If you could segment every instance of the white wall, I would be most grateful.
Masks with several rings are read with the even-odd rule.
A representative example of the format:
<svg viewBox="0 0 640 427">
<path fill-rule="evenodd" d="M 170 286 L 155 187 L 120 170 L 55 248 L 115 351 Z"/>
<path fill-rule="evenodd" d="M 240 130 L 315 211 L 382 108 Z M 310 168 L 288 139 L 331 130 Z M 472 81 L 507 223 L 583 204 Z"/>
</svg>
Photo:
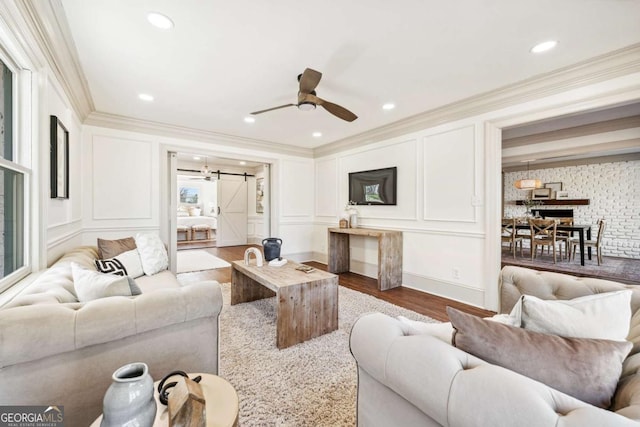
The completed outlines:
<svg viewBox="0 0 640 427">
<path fill-rule="evenodd" d="M 603 240 L 603 255 L 640 259 L 640 161 L 614 162 L 532 170 L 528 175 L 544 182 L 563 182 L 563 190 L 568 190 L 570 199 L 590 199 L 590 205 L 570 206 L 540 206 L 545 209 L 574 209 L 574 223 L 592 225 L 592 239 L 597 237 L 597 221 L 601 218 L 607 219 L 607 226 Z M 523 215 L 526 210 L 524 206 L 517 206 L 514 201 L 524 199 L 530 191 L 518 190 L 512 185 L 516 180 L 527 177 L 527 171 L 504 173 L 505 185 L 505 216 L 515 217 Z"/>
<path fill-rule="evenodd" d="M 343 149 L 316 159 L 315 170 L 316 185 L 313 242 L 315 260 L 327 261 L 327 227 L 336 226 L 339 214 L 347 202 L 347 172 L 390 166 L 398 166 L 399 194 L 397 207 L 360 207 L 361 226 L 400 230 L 404 237 L 403 285 L 494 310 L 498 308 L 498 279 L 500 268 L 501 167 L 501 128 L 513 126 L 592 108 L 640 99 L 639 72 L 549 96 L 532 96 L 528 100 L 479 115 L 401 134 L 401 126 L 373 131 L 368 146 Z M 374 240 L 351 239 L 352 270 L 374 278 L 377 270 L 376 248 Z M 436 114 L 435 123 L 447 122 Z"/>
<path fill-rule="evenodd" d="M 316 259 L 326 263 L 327 239 L 327 227 L 336 226 L 339 215 L 348 201 L 348 172 L 397 166 L 397 206 L 358 206 L 360 226 L 402 230 L 403 234 L 403 285 L 465 301 L 480 306 L 484 304 L 484 283 L 475 279 L 483 275 L 484 216 L 480 203 L 483 197 L 483 135 L 474 121 L 462 121 L 418 132 L 316 160 L 316 180 L 314 245 L 317 249 Z M 373 239 L 351 236 L 351 270 L 374 278 L 377 274 L 377 241 Z"/>
<path fill-rule="evenodd" d="M 119 238 L 133 235 L 140 231 L 154 231 L 166 236 L 168 225 L 168 175 L 166 157 L 168 151 L 189 151 L 229 158 L 235 158 L 272 164 L 274 172 L 271 185 L 274 215 L 272 223 L 277 236 L 284 240 L 283 254 L 291 257 L 308 259 L 312 251 L 311 236 L 313 211 L 312 207 L 313 181 L 313 159 L 251 150 L 184 139 L 163 137 L 141 133 L 93 126 L 83 126 L 83 160 L 82 183 L 84 190 L 82 243 L 94 245 L 97 238 Z M 255 213 L 255 179 L 252 179 L 248 197 Z M 253 220 L 254 228 L 253 239 L 261 238 L 260 219 L 256 216 Z M 292 180 L 287 177 L 297 177 Z"/>
<path fill-rule="evenodd" d="M 82 127 L 78 118 L 71 108 L 68 100 L 55 78 L 47 75 L 46 96 L 47 113 L 43 119 L 43 123 L 50 123 L 50 116 L 54 114 L 69 132 L 69 199 L 50 199 L 50 164 L 48 156 L 43 156 L 44 169 L 46 173 L 46 183 L 44 188 L 46 219 L 47 264 L 51 264 L 66 251 L 78 245 L 81 239 L 82 211 L 81 159 L 81 140 Z M 42 153 L 49 153 L 50 147 L 49 127 L 42 130 L 46 137 L 40 139 Z"/>
</svg>

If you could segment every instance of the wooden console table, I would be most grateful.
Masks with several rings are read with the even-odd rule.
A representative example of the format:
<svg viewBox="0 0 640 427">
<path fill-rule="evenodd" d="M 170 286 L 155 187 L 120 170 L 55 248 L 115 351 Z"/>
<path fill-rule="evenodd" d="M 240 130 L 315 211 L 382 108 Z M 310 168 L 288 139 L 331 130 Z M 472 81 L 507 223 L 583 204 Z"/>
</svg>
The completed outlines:
<svg viewBox="0 0 640 427">
<path fill-rule="evenodd" d="M 402 285 L 403 236 L 401 231 L 361 228 L 328 228 L 328 268 L 331 273 L 341 273 L 350 271 L 350 262 L 349 239 L 350 235 L 370 237 L 376 237 L 378 240 L 378 290 L 387 290 Z"/>
</svg>

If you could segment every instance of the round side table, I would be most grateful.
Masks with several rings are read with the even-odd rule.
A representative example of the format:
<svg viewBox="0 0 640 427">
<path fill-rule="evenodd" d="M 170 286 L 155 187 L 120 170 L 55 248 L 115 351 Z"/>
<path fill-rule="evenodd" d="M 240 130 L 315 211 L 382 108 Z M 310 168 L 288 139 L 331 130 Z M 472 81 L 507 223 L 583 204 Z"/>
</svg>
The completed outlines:
<svg viewBox="0 0 640 427">
<path fill-rule="evenodd" d="M 189 373 L 190 379 L 201 374 L 202 378 L 200 382 L 206 402 L 206 423 L 207 427 L 236 427 L 238 422 L 239 404 L 237 393 L 233 387 L 229 382 L 218 376 L 204 373 Z M 169 424 L 169 419 L 168 408 L 160 403 L 157 388 L 159 381 L 154 382 L 154 395 L 157 406 L 156 416 L 153 427 L 167 427 Z M 102 414 L 91 425 L 91 427 L 99 427 L 102 420 Z"/>
</svg>

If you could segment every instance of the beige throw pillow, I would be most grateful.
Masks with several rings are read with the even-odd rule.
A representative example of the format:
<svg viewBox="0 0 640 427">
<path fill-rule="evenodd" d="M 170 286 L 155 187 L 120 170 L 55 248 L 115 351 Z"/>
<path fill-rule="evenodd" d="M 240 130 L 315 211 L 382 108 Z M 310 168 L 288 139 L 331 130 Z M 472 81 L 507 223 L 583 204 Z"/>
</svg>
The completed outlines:
<svg viewBox="0 0 640 427">
<path fill-rule="evenodd" d="M 633 346 L 630 342 L 575 338 L 567 338 L 535 332 L 487 320 L 447 307 L 447 312 L 454 328 L 453 345 L 492 364 L 500 366 L 531 378 L 585 402 L 603 408 L 609 408 L 622 370 L 622 363 Z"/>
<path fill-rule="evenodd" d="M 77 297 L 80 302 L 85 302 L 101 298 L 113 296 L 130 296 L 142 294 L 134 280 L 127 276 L 121 276 L 109 274 L 105 274 L 92 270 L 86 268 L 76 263 L 71 263 L 72 273 L 76 293 Z"/>
<path fill-rule="evenodd" d="M 520 327 L 533 331 L 569 337 L 604 339 L 622 341 L 626 340 L 630 327 L 632 290 L 622 290 L 585 296 L 569 300 L 544 300 L 528 295 L 522 295 L 512 310 L 511 315 L 520 320 Z"/>
<path fill-rule="evenodd" d="M 136 248 L 136 243 L 134 237 L 128 237 L 123 239 L 109 240 L 97 238 L 97 243 L 98 251 L 100 259 L 106 259 L 113 258 L 121 254 L 121 253 L 129 251 Z"/>
</svg>

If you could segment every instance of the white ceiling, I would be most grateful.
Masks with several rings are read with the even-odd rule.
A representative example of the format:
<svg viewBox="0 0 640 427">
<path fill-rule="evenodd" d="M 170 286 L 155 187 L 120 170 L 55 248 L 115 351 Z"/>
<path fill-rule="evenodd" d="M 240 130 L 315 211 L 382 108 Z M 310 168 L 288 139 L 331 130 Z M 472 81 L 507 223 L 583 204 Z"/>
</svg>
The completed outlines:
<svg viewBox="0 0 640 427">
<path fill-rule="evenodd" d="M 100 112 L 307 148 L 313 148 L 370 130 L 392 122 L 640 42 L 640 1 L 634 0 L 457 0 L 404 0 L 400 2 L 385 0 L 330 0 L 313 3 L 301 0 L 248 1 L 162 0 L 61 0 L 97 112 Z M 255 124 L 244 123 L 243 118 L 253 111 L 296 101 L 298 85 L 296 78 L 307 66 L 324 73 L 317 90 L 318 96 L 348 108 L 360 117 L 352 123 L 345 122 L 320 109 L 306 113 L 291 107 L 257 116 Z M 175 22 L 175 28 L 166 32 L 148 25 L 145 14 L 150 11 L 165 13 Z M 560 42 L 555 50 L 535 56 L 528 51 L 535 43 L 554 38 Z M 137 99 L 139 92 L 154 95 L 152 104 Z M 387 102 L 394 102 L 398 108 L 387 112 L 380 107 Z M 310 136 L 315 131 L 323 132 L 321 139 Z"/>
</svg>

